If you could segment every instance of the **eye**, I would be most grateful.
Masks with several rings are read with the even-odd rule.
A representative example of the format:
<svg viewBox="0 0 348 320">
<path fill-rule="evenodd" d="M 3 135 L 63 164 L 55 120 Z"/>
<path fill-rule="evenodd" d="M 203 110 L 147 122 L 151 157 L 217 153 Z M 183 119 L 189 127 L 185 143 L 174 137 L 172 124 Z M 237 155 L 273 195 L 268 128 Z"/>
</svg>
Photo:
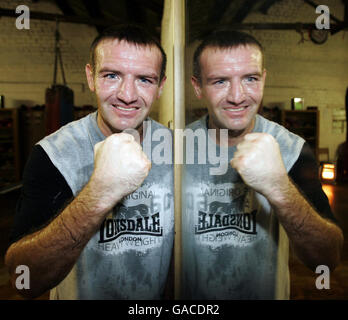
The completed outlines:
<svg viewBox="0 0 348 320">
<path fill-rule="evenodd" d="M 144 77 L 142 77 L 139 79 L 141 83 L 146 84 L 150 84 L 153 82 L 149 79 Z"/>
<path fill-rule="evenodd" d="M 117 78 L 117 74 L 113 73 L 108 73 L 110 74 L 106 74 L 104 77 L 108 79 L 116 79 Z"/>
<path fill-rule="evenodd" d="M 225 80 L 221 79 L 218 80 L 213 82 L 213 85 L 220 85 L 225 83 Z"/>
<path fill-rule="evenodd" d="M 246 81 L 249 82 L 255 82 L 259 80 L 256 76 L 248 76 L 247 78 L 246 76 Z"/>
</svg>

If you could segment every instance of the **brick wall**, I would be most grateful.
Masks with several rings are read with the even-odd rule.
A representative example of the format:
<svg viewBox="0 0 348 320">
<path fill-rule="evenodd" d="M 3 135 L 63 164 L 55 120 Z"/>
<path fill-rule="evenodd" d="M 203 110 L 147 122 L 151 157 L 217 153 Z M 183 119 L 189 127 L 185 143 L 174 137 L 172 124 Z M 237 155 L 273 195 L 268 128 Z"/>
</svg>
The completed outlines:
<svg viewBox="0 0 348 320">
<path fill-rule="evenodd" d="M 295 96 L 304 98 L 306 106 L 318 106 L 320 113 L 320 147 L 329 147 L 331 159 L 338 145 L 345 140 L 345 129 L 341 134 L 332 132 L 332 113 L 335 108 L 344 108 L 345 91 L 348 85 L 348 32 L 342 32 L 330 37 L 324 45 L 317 45 L 309 41 L 308 34 L 304 33 L 305 42 L 300 42 L 302 36 L 294 31 L 252 31 L 253 35 L 260 40 L 266 49 L 266 59 L 267 77 L 264 101 L 265 106 L 278 106 L 290 110 L 290 99 Z M 51 85 L 53 77 L 55 22 L 35 20 L 30 20 L 30 30 L 17 30 L 15 26 L 15 18 L 0 17 L 0 94 L 5 95 L 6 107 L 16 107 L 23 103 L 28 105 L 43 104 L 45 89 Z M 88 60 L 89 45 L 97 34 L 94 27 L 78 24 L 60 23 L 61 47 L 67 83 L 74 90 L 76 106 L 87 104 L 95 105 L 95 99 L 88 89 L 83 68 Z M 273 5 L 266 16 L 257 12 L 251 12 L 244 22 L 314 22 L 317 17 L 315 9 L 300 0 L 284 0 Z M 0 7 L 14 9 L 21 4 L 27 5 L 33 11 L 62 14 L 53 1 L 40 1 L 35 3 L 28 1 L 0 0 Z M 339 19 L 343 19 L 343 6 L 341 0 L 324 0 L 319 3 L 328 5 L 331 13 Z M 186 102 L 188 109 L 202 107 L 200 103 L 194 96 L 189 79 L 190 74 L 188 71 L 186 85 L 187 90 Z M 187 70 L 191 70 L 191 57 L 196 43 L 187 48 Z M 223 22 L 229 22 L 229 14 L 227 10 Z M 154 107 L 154 112 L 158 112 L 157 103 Z"/>
<path fill-rule="evenodd" d="M 55 34 L 56 22 L 30 19 L 30 29 L 18 30 L 15 25 L 15 18 L 9 17 L 0 17 L 0 94 L 5 96 L 5 107 L 17 107 L 23 103 L 29 105 L 44 104 L 45 96 L 45 89 L 51 85 L 53 81 Z M 75 106 L 81 106 L 87 104 L 95 105 L 95 100 L 88 88 L 84 72 L 84 68 L 89 56 L 89 46 L 97 34 L 96 28 L 80 24 L 66 23 L 60 23 L 59 28 L 61 39 L 61 49 L 64 66 L 65 76 L 68 86 L 74 90 Z M 55 14 L 63 14 L 52 1 L 40 1 L 36 3 L 26 0 L 17 1 L 9 0 L 0 0 L 0 8 L 14 9 L 21 4 L 27 5 L 32 12 L 36 11 Z M 60 70 L 58 76 L 58 83 L 62 83 Z"/>
<path fill-rule="evenodd" d="M 338 145 L 345 140 L 345 129 L 343 133 L 334 133 L 332 129 L 332 114 L 334 108 L 345 108 L 345 94 L 348 83 L 348 33 L 343 31 L 333 36 L 329 35 L 328 41 L 321 45 L 317 45 L 310 41 L 308 33 L 304 31 L 304 41 L 301 43 L 301 34 L 295 31 L 266 31 L 256 30 L 251 32 L 263 45 L 265 49 L 267 75 L 264 102 L 264 106 L 278 106 L 285 109 L 291 109 L 291 97 L 304 97 L 305 106 L 317 106 L 320 111 L 320 126 L 319 147 L 329 147 L 330 156 L 332 160 Z M 250 13 L 244 23 L 273 22 L 294 23 L 298 22 L 307 23 L 315 23 L 317 16 L 315 9 L 301 0 L 283 0 L 273 5 L 268 12 L 267 16 L 257 12 Z M 339 0 L 326 0 L 319 3 L 329 6 L 330 13 L 343 21 L 343 3 Z M 187 103 L 190 107 L 197 108 L 202 107 L 199 101 L 194 97 L 189 80 L 190 73 L 187 77 Z M 193 43 L 187 50 L 187 70 L 192 70 L 191 58 L 197 43 Z M 229 11 L 222 17 L 226 23 L 229 17 Z"/>
</svg>

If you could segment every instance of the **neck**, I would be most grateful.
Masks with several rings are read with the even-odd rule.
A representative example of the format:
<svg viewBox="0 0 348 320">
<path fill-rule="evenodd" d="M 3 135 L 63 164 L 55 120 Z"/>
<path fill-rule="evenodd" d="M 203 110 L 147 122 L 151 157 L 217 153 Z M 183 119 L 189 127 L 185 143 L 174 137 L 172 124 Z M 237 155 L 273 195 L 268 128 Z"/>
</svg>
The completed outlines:
<svg viewBox="0 0 348 320">
<path fill-rule="evenodd" d="M 121 130 L 116 130 L 109 127 L 102 121 L 101 116 L 98 112 L 97 119 L 97 124 L 100 130 L 105 137 L 107 137 L 111 135 L 116 133 L 120 133 L 124 132 L 125 133 L 132 134 L 136 139 L 139 143 L 143 143 L 142 142 L 146 133 L 147 127 L 146 123 L 146 119 L 144 119 L 142 123 L 136 128 L 132 128 Z M 139 142 L 138 140 L 138 136 L 139 138 Z"/>
<path fill-rule="evenodd" d="M 228 147 L 230 147 L 238 145 L 244 138 L 244 136 L 252 131 L 255 125 L 255 120 L 254 118 L 251 124 L 251 125 L 244 129 L 240 130 L 236 130 L 228 129 Z M 223 141 L 221 141 L 220 137 L 221 135 L 219 130 L 224 128 L 215 128 L 215 127 L 211 122 L 209 118 L 208 125 L 208 129 L 216 129 L 216 138 L 214 137 L 210 136 L 214 141 L 214 138 L 215 138 L 215 143 L 219 145 L 224 145 Z"/>
</svg>

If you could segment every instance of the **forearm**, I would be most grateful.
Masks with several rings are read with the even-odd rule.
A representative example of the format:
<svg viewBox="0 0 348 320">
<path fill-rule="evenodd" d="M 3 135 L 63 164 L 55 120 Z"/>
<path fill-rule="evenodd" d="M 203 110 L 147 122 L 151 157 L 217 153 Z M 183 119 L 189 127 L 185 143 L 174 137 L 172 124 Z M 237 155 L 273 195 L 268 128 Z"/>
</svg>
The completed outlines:
<svg viewBox="0 0 348 320">
<path fill-rule="evenodd" d="M 32 234 L 26 236 L 12 245 L 7 252 L 5 262 L 9 269 L 13 285 L 18 275 L 15 272 L 17 265 L 25 265 L 29 267 L 30 275 L 30 290 L 23 289 L 18 292 L 29 297 L 34 297 L 41 294 L 55 286 L 63 280 L 72 268 L 86 244 L 98 229 L 105 216 L 109 208 L 105 206 L 100 206 L 100 200 L 95 195 L 89 183 L 74 200 L 48 225 L 44 228 Z"/>
<path fill-rule="evenodd" d="M 321 217 L 305 198 L 301 194 L 291 180 L 287 178 L 278 190 L 267 197 L 275 211 L 280 222 L 286 231 L 290 241 L 297 255 L 307 266 L 313 270 L 319 265 L 327 265 L 332 270 L 336 267 L 340 260 L 340 254 L 343 243 L 343 235 L 341 230 L 333 223 Z"/>
</svg>

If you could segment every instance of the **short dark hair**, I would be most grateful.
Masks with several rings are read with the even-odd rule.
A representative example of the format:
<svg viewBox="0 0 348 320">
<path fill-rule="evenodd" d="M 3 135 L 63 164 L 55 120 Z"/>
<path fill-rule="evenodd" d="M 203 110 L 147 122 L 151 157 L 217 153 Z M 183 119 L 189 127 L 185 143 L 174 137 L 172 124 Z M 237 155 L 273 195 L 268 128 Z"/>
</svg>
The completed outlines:
<svg viewBox="0 0 348 320">
<path fill-rule="evenodd" d="M 167 60 L 166 55 L 159 41 L 151 34 L 147 31 L 144 27 L 132 24 L 124 24 L 122 25 L 117 25 L 111 26 L 102 31 L 94 40 L 91 45 L 90 50 L 90 62 L 93 72 L 95 72 L 96 58 L 95 53 L 97 45 L 102 41 L 106 39 L 116 39 L 120 41 L 124 40 L 128 43 L 137 45 L 142 46 L 153 46 L 157 47 L 160 51 L 162 56 L 162 61 L 160 75 L 160 82 L 165 75 L 166 65 Z"/>
<path fill-rule="evenodd" d="M 241 46 L 246 46 L 248 45 L 255 46 L 260 49 L 262 56 L 262 63 L 264 66 L 264 50 L 261 44 L 254 37 L 249 34 L 243 32 L 232 30 L 225 29 L 223 30 L 216 30 L 211 33 L 203 39 L 201 43 L 197 48 L 194 53 L 193 60 L 193 74 L 201 83 L 201 73 L 200 58 L 203 51 L 207 48 L 215 48 L 224 49 L 235 48 Z"/>
</svg>

